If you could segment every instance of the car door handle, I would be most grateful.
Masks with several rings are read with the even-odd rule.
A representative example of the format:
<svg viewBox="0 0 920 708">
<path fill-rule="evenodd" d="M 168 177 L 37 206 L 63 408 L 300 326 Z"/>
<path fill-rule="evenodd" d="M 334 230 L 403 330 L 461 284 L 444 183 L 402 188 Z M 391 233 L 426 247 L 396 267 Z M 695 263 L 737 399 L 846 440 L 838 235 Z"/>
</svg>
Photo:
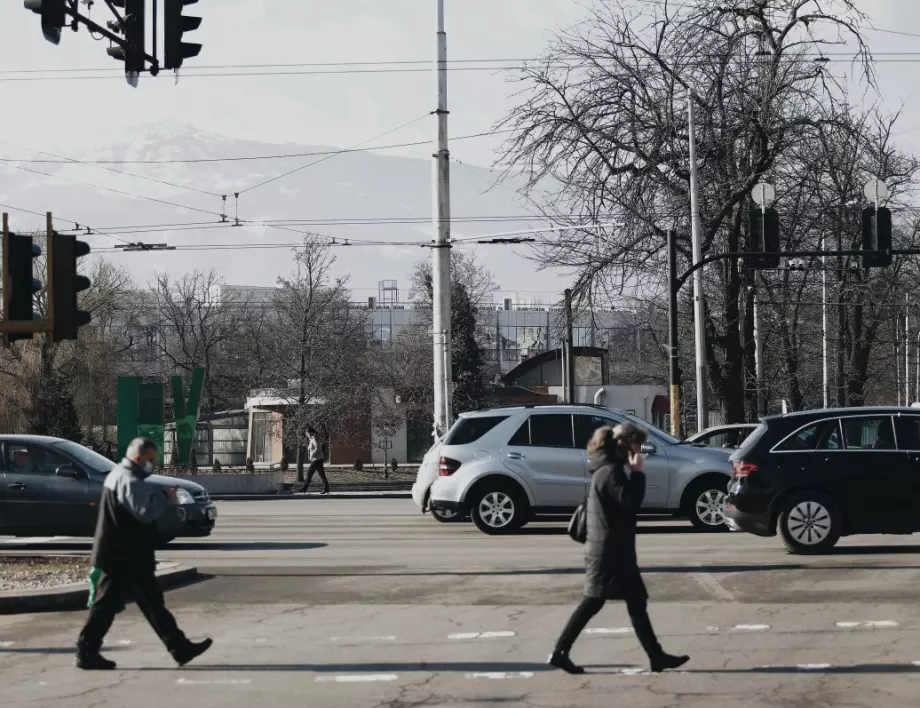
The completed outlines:
<svg viewBox="0 0 920 708">
<path fill-rule="evenodd" d="M 8 489 L 13 490 L 22 490 L 26 488 L 26 485 L 21 483 L 14 483 L 8 485 Z"/>
<path fill-rule="evenodd" d="M 520 460 L 525 459 L 525 457 L 522 453 L 516 452 L 510 452 L 508 453 L 507 454 L 507 458 L 515 460 Z"/>
</svg>

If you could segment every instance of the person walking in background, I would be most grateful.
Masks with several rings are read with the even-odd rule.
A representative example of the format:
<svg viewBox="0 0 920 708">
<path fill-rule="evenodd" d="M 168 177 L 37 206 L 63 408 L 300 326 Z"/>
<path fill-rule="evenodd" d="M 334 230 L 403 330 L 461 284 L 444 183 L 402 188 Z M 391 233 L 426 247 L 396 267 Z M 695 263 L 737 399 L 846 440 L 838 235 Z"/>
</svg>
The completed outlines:
<svg viewBox="0 0 920 708">
<path fill-rule="evenodd" d="M 548 661 L 550 665 L 572 674 L 583 674 L 585 669 L 573 663 L 569 656 L 572 646 L 588 623 L 610 599 L 624 600 L 636 634 L 649 659 L 651 671 L 656 672 L 679 667 L 689 660 L 689 656 L 673 656 L 664 652 L 656 637 L 647 612 L 648 595 L 638 567 L 636 551 L 636 515 L 641 506 L 645 493 L 644 462 L 641 447 L 647 437 L 646 431 L 633 425 L 623 424 L 615 428 L 603 427 L 596 430 L 588 445 L 589 467 L 592 472 L 586 510 L 587 537 L 585 550 L 587 571 L 584 590 L 584 598 L 567 623 Z"/>
<path fill-rule="evenodd" d="M 155 549 L 159 539 L 156 522 L 175 502 L 175 489 L 164 490 L 145 481 L 152 473 L 157 450 L 155 442 L 146 438 L 137 438 L 129 445 L 125 459 L 107 475 L 100 503 L 91 561 L 91 606 L 88 618 L 78 640 L 75 667 L 86 670 L 113 670 L 117 665 L 100 654 L 102 643 L 117 613 L 122 610 L 126 599 L 132 598 L 178 664 L 182 666 L 203 653 L 213 644 L 211 638 L 197 643 L 189 641 L 165 606 L 164 598 L 155 575 L 156 568 Z"/>
<path fill-rule="evenodd" d="M 320 441 L 317 431 L 311 427 L 307 427 L 308 445 L 308 454 L 309 466 L 304 484 L 300 491 L 306 493 L 315 473 L 317 472 L 324 485 L 321 494 L 329 494 L 329 485 L 324 468 L 324 462 L 327 454 L 326 445 Z"/>
</svg>

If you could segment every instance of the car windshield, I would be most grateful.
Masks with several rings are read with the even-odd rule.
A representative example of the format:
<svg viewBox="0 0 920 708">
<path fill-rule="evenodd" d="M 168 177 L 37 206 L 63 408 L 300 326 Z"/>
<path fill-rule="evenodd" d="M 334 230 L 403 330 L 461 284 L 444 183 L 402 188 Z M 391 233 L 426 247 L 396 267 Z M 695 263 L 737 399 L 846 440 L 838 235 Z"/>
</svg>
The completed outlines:
<svg viewBox="0 0 920 708">
<path fill-rule="evenodd" d="M 76 460 L 84 467 L 90 470 L 104 475 L 109 473 L 114 468 L 115 463 L 107 458 L 83 446 L 71 441 L 61 440 L 52 444 L 52 447 L 59 449 Z"/>
<path fill-rule="evenodd" d="M 680 444 L 679 440 L 648 422 L 630 413 L 621 414 L 634 423 L 644 428 L 658 437 L 667 444 L 675 445 Z"/>
</svg>

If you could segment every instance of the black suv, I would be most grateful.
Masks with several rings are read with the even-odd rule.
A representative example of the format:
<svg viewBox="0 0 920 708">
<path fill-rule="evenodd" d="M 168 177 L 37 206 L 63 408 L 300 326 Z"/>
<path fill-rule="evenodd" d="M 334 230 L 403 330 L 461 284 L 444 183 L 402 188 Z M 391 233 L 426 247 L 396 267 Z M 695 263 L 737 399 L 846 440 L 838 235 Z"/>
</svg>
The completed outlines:
<svg viewBox="0 0 920 708">
<path fill-rule="evenodd" d="M 733 468 L 725 509 L 725 519 L 730 528 L 764 536 L 780 535 L 791 553 L 822 553 L 832 548 L 843 534 L 909 534 L 920 531 L 920 409 L 897 407 L 866 407 L 862 408 L 810 411 L 766 418 L 732 456 Z"/>
</svg>

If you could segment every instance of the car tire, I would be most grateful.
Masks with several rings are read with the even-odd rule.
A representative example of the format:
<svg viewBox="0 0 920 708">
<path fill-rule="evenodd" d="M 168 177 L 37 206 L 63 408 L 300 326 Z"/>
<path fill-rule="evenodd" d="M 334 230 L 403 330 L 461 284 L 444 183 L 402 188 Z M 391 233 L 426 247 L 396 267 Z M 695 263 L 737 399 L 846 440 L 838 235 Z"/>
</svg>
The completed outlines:
<svg viewBox="0 0 920 708">
<path fill-rule="evenodd" d="M 712 475 L 698 479 L 691 483 L 685 492 L 683 510 L 684 514 L 698 530 L 714 533 L 728 532 L 728 528 L 724 522 L 724 505 L 727 494 L 728 478 L 716 475 Z"/>
<path fill-rule="evenodd" d="M 456 523 L 462 520 L 462 515 L 457 511 L 442 509 L 437 509 L 433 507 L 430 507 L 430 515 L 437 521 L 441 523 Z"/>
<path fill-rule="evenodd" d="M 477 528 L 488 535 L 499 535 L 512 533 L 520 529 L 528 521 L 529 509 L 528 503 L 522 491 L 512 483 L 496 481 L 483 483 L 472 491 L 469 500 L 470 515 Z"/>
<path fill-rule="evenodd" d="M 816 491 L 809 491 L 794 495 L 783 503 L 777 521 L 779 532 L 788 553 L 800 555 L 814 555 L 830 552 L 842 535 L 843 521 L 838 508 L 832 499 L 826 495 Z"/>
</svg>

